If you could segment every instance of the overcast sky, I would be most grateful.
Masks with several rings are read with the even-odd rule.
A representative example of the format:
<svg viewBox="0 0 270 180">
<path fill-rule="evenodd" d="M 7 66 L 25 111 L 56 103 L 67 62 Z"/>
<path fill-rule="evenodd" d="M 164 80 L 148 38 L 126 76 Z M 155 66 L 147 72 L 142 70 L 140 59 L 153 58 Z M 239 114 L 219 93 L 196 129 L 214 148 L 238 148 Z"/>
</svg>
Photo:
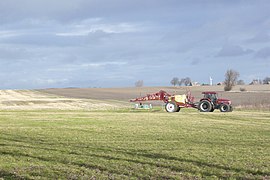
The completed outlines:
<svg viewBox="0 0 270 180">
<path fill-rule="evenodd" d="M 0 89 L 25 89 L 59 87 L 113 87 L 134 86 L 135 81 L 144 80 L 145 86 L 157 86 L 170 85 L 170 80 L 174 77 L 189 77 L 194 81 L 208 84 L 210 75 L 216 83 L 224 80 L 225 71 L 230 68 L 239 71 L 241 79 L 248 83 L 255 78 L 264 78 L 270 75 L 270 0 L 265 0 L 0 0 Z"/>
</svg>

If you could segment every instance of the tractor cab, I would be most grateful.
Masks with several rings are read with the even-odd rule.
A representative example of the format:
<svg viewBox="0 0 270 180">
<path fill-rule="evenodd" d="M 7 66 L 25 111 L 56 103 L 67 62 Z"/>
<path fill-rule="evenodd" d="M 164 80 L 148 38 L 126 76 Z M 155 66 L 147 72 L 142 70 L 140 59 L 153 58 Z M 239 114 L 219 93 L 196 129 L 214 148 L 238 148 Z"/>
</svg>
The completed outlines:
<svg viewBox="0 0 270 180">
<path fill-rule="evenodd" d="M 202 92 L 203 96 L 204 95 L 203 99 L 206 99 L 211 101 L 212 102 L 216 102 L 218 98 L 218 97 L 216 92 Z"/>
</svg>

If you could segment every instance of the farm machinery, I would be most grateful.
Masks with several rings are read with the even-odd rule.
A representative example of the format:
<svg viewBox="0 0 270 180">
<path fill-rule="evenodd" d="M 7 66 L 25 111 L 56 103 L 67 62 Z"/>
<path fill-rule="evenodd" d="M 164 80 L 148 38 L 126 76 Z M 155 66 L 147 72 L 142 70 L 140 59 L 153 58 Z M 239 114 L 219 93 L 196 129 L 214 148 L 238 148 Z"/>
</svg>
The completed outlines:
<svg viewBox="0 0 270 180">
<path fill-rule="evenodd" d="M 153 101 L 157 100 L 162 101 L 165 103 L 165 110 L 168 112 L 179 112 L 181 108 L 195 108 L 201 111 L 202 112 L 212 112 L 216 109 L 218 109 L 222 112 L 230 112 L 234 109 L 233 108 L 230 101 L 231 100 L 218 98 L 217 93 L 212 91 L 206 92 L 202 92 L 203 96 L 203 98 L 201 98 L 199 102 L 194 102 L 194 98 L 189 91 L 187 94 L 177 95 L 171 95 L 168 93 L 162 90 L 158 92 L 153 94 L 148 94 L 145 96 L 130 100 L 130 102 L 139 102 L 140 104 L 144 101 Z"/>
</svg>

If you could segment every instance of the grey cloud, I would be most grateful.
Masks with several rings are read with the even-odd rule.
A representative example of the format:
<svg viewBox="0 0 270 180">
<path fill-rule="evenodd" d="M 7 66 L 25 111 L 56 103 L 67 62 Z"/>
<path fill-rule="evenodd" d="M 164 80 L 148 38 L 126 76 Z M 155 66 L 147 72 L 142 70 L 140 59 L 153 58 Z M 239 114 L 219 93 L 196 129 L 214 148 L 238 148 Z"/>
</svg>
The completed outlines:
<svg viewBox="0 0 270 180">
<path fill-rule="evenodd" d="M 217 56 L 220 57 L 224 57 L 228 56 L 228 57 L 232 56 L 230 57 L 236 56 L 240 56 L 249 54 L 253 52 L 253 50 L 249 49 L 244 50 L 241 46 L 233 45 L 226 45 L 228 46 L 224 46 L 218 53 Z"/>
<path fill-rule="evenodd" d="M 0 58 L 1 62 L 6 62 L 10 60 L 17 60 L 24 59 L 24 58 L 29 56 L 29 53 L 26 48 L 19 47 L 15 48 L 10 46 L 6 46 L 0 45 Z"/>
<path fill-rule="evenodd" d="M 267 59 L 270 57 L 270 47 L 266 47 L 261 49 L 255 54 L 255 56 L 256 58 Z"/>
<path fill-rule="evenodd" d="M 19 21 L 26 18 L 34 18 L 32 17 L 38 18 L 45 19 L 43 18 L 56 19 L 61 19 L 69 13 L 73 12 L 73 14 L 78 10 L 79 6 L 83 1 L 81 0 L 56 0 L 58 1 L 50 0 L 24 0 L 20 1 L 16 0 L 10 0 L 8 1 L 1 1 L 0 4 L 0 14 L 2 18 L 1 19 L 2 22 Z"/>
<path fill-rule="evenodd" d="M 74 35 L 73 36 L 69 35 L 59 35 L 52 32 L 50 33 L 45 32 L 41 33 L 31 33 L 20 35 L 15 36 L 8 38 L 7 38 L 0 40 L 0 43 L 13 44 L 22 44 L 36 46 L 42 46 L 57 47 L 61 47 L 74 46 L 72 47 L 78 46 L 82 46 L 91 43 L 96 43 L 101 39 L 109 37 L 109 34 L 105 33 L 101 31 L 96 31 L 98 32 L 88 33 L 88 34 L 84 36 Z"/>
<path fill-rule="evenodd" d="M 191 62 L 191 65 L 195 66 L 196 65 L 197 65 L 202 61 L 198 58 L 194 58 Z"/>
<path fill-rule="evenodd" d="M 210 74 L 196 73 L 203 69 L 209 70 L 218 77 L 212 78 L 223 80 L 226 67 L 243 67 L 238 64 L 245 62 L 245 68 L 241 70 L 248 74 L 254 63 L 249 63 L 251 57 L 252 51 L 248 48 L 257 49 L 261 48 L 258 44 L 244 41 L 249 36 L 270 28 L 269 17 L 270 4 L 266 1 L 255 2 L 251 0 L 243 1 L 215 1 L 207 0 L 203 1 L 189 0 L 148 0 L 129 1 L 123 0 L 40 0 L 11 0 L 7 1 L 0 1 L 0 69 L 3 75 L 0 75 L 1 87 L 29 87 L 33 88 L 44 87 L 78 86 L 112 86 L 116 85 L 127 86 L 133 86 L 136 80 L 143 79 L 147 85 L 167 85 L 167 81 L 181 72 L 197 81 L 202 81 L 209 78 Z M 218 53 L 218 57 L 237 57 L 238 62 L 216 62 L 217 47 L 221 44 L 229 44 L 223 47 Z M 261 50 L 255 55 L 259 58 L 268 57 L 266 50 Z M 254 41 L 262 40 L 266 37 L 252 37 Z M 192 66 L 192 71 L 186 70 Z M 234 46 L 230 44 L 236 44 L 242 46 Z M 258 69 L 263 67 L 258 65 Z M 114 62 L 119 64 L 107 63 Z"/>
<path fill-rule="evenodd" d="M 119 18 L 121 17 L 124 19 L 128 17 L 133 17 L 135 21 L 137 17 L 146 18 L 148 17 L 143 14 L 150 9 L 154 10 L 159 13 L 161 9 L 165 10 L 162 12 L 169 12 L 168 9 L 176 9 L 176 7 L 171 6 L 168 4 L 173 3 L 177 6 L 181 4 L 176 0 L 170 0 L 165 2 L 161 0 L 150 0 L 146 1 L 142 0 L 133 1 L 119 0 L 107 1 L 109 0 L 56 0 L 58 1 L 52 0 L 11 0 L 7 1 L 0 1 L 0 13 L 2 22 L 19 21 L 25 18 L 29 18 L 34 17 L 44 19 L 54 19 L 58 21 L 65 22 L 69 22 L 80 19 L 85 19 L 89 17 L 111 17 L 112 20 L 115 17 Z M 148 16 L 154 16 L 158 14 L 149 13 Z"/>
<path fill-rule="evenodd" d="M 84 38 L 80 37 L 65 37 L 57 36 L 53 34 L 47 33 L 43 33 L 39 34 L 26 34 L 14 37 L 9 38 L 1 41 L 0 42 L 4 43 L 13 44 L 21 44 L 37 46 L 51 46 L 49 47 L 58 46 L 78 46 L 83 44 L 84 42 Z"/>
<path fill-rule="evenodd" d="M 63 72 L 61 71 L 68 72 L 84 71 L 93 70 L 100 70 L 102 68 L 110 68 L 110 70 L 112 70 L 117 67 L 121 66 L 121 67 L 127 64 L 127 62 L 122 62 L 112 61 L 110 62 L 92 62 L 88 63 L 74 64 L 67 64 L 57 67 L 55 67 L 47 69 L 48 72 Z"/>
<path fill-rule="evenodd" d="M 270 36 L 266 33 L 259 33 L 257 34 L 253 37 L 247 40 L 246 41 L 246 42 L 251 43 L 266 43 L 270 42 Z"/>
<path fill-rule="evenodd" d="M 208 12 L 215 14 L 221 11 L 227 10 L 227 8 L 232 9 L 232 6 L 236 8 L 242 5 L 241 1 L 236 2 L 226 1 L 220 1 L 214 2 L 210 0 L 205 1 L 187 0 L 166 0 L 168 1 L 160 0 L 138 0 L 134 1 L 118 0 L 113 0 L 111 1 L 105 0 L 47 0 L 6 0 L 0 2 L 0 12 L 1 18 L 0 22 L 9 22 L 14 21 L 19 22 L 24 19 L 35 17 L 39 19 L 53 19 L 64 23 L 67 22 L 73 22 L 82 19 L 93 18 L 97 17 L 108 18 L 112 21 L 121 19 L 122 20 L 134 21 L 149 20 L 163 21 L 174 22 L 177 15 L 179 20 L 182 20 L 188 22 L 186 14 L 187 14 L 192 18 L 196 18 L 198 20 L 202 20 L 203 16 L 207 15 L 207 17 L 212 19 L 214 17 L 210 17 Z M 247 4 L 251 6 L 255 5 L 257 3 L 250 0 Z M 207 9 L 211 11 L 202 11 L 199 9 Z M 193 23 L 197 21 L 192 21 Z"/>
<path fill-rule="evenodd" d="M 117 36 L 123 33 L 135 33 L 141 31 L 143 27 L 137 24 L 131 23 L 125 23 L 121 22 L 117 23 L 106 23 L 100 19 L 93 19 L 89 18 L 91 19 L 82 20 L 75 23 L 62 24 L 58 22 L 52 21 L 47 21 L 43 24 L 41 20 L 31 19 L 24 20 L 26 24 L 22 23 L 15 24 L 13 23 L 6 27 L 9 29 L 2 31 L 0 26 L 0 43 L 11 44 L 24 44 L 42 46 L 83 46 L 83 45 L 99 43 L 100 41 L 110 37 L 111 36 Z"/>
</svg>

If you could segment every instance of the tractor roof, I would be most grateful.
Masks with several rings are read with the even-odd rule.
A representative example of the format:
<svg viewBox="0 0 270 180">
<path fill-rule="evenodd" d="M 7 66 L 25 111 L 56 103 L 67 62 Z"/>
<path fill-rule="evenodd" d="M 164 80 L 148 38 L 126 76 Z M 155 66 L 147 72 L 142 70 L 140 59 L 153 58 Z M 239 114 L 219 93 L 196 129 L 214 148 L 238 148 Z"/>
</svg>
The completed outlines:
<svg viewBox="0 0 270 180">
<path fill-rule="evenodd" d="M 202 94 L 218 94 L 216 92 L 212 91 L 208 91 L 206 92 L 202 92 Z"/>
</svg>

